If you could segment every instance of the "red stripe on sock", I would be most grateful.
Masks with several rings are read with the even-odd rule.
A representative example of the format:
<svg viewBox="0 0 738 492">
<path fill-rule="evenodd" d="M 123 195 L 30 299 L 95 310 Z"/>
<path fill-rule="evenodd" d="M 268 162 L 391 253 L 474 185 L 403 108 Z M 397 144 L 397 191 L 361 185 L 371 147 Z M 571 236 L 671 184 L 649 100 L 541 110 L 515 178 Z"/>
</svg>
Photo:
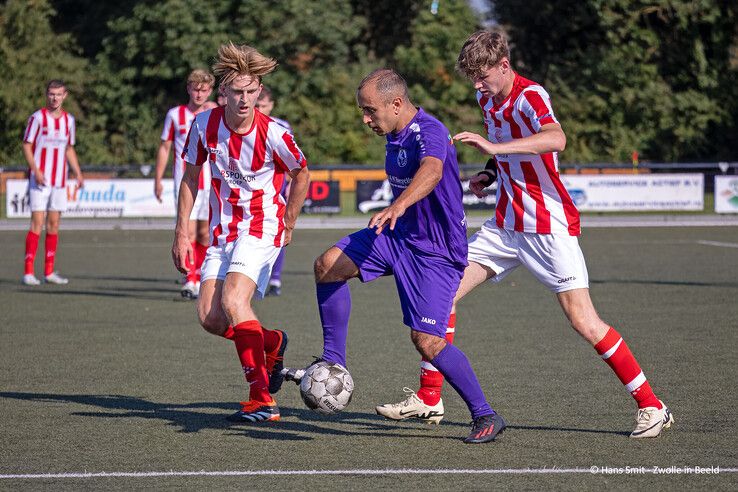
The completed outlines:
<svg viewBox="0 0 738 492">
<path fill-rule="evenodd" d="M 49 275 L 53 273 L 56 253 L 58 242 L 58 234 L 51 234 L 47 233 L 45 237 L 45 260 L 44 275 Z"/>
<path fill-rule="evenodd" d="M 598 354 L 602 355 L 610 351 L 619 342 L 617 348 L 605 361 L 611 368 L 623 385 L 627 385 L 632 381 L 642 372 L 640 366 L 627 345 L 620 335 L 615 329 L 611 327 L 603 339 L 594 346 Z M 661 404 L 654 394 L 647 380 L 631 392 L 631 394 L 638 404 L 639 408 L 653 406 L 660 408 Z"/>
<path fill-rule="evenodd" d="M 32 231 L 28 231 L 26 238 L 25 245 L 25 255 L 24 274 L 34 274 L 34 262 L 38 246 L 40 236 Z"/>
<path fill-rule="evenodd" d="M 260 323 L 256 320 L 250 320 L 238 324 L 233 327 L 234 333 L 234 340 L 239 359 L 243 369 L 246 380 L 249 385 L 249 399 L 264 402 L 271 402 L 271 397 L 268 390 L 268 377 L 265 364 L 263 332 Z"/>
</svg>

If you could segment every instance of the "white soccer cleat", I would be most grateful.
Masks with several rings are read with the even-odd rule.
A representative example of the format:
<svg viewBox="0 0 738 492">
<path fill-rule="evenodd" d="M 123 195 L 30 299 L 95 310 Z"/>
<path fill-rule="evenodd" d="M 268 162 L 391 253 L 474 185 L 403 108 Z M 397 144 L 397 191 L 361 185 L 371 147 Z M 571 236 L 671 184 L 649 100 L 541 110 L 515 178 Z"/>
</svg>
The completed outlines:
<svg viewBox="0 0 738 492">
<path fill-rule="evenodd" d="M 659 400 L 663 408 L 649 407 L 639 409 L 636 418 L 637 425 L 634 430 L 630 435 L 631 438 L 647 438 L 658 437 L 663 429 L 669 428 L 674 421 L 673 415 L 667 406 L 663 402 Z"/>
<path fill-rule="evenodd" d="M 68 284 L 69 280 L 68 279 L 61 276 L 56 272 L 52 272 L 51 274 L 45 276 L 45 282 L 48 283 L 62 285 Z"/>
<path fill-rule="evenodd" d="M 429 423 L 439 424 L 444 415 L 444 408 L 442 400 L 439 400 L 438 404 L 431 406 L 424 403 L 417 395 L 414 391 L 406 387 L 402 389 L 408 395 L 406 399 L 398 403 L 380 405 L 376 407 L 377 414 L 381 415 L 390 420 L 404 420 L 412 418 L 416 418 Z"/>
<path fill-rule="evenodd" d="M 182 297 L 189 299 L 197 299 L 199 295 L 199 282 L 187 281 L 181 289 L 181 293 Z"/>
<path fill-rule="evenodd" d="M 37 278 L 36 278 L 34 274 L 25 274 L 22 279 L 22 283 L 25 285 L 40 285 L 41 281 Z"/>
</svg>

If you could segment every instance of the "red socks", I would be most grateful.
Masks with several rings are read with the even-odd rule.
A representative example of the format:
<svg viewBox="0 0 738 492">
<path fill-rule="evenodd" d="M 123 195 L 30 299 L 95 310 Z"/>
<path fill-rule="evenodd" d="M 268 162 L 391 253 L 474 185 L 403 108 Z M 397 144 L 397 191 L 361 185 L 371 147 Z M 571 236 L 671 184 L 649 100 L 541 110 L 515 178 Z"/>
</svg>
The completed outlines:
<svg viewBox="0 0 738 492">
<path fill-rule="evenodd" d="M 263 337 L 264 341 L 264 349 L 266 353 L 270 353 L 276 350 L 281 342 L 281 337 L 276 330 L 271 330 L 267 329 L 262 326 Z"/>
<path fill-rule="evenodd" d="M 195 282 L 199 282 L 201 279 L 201 268 L 207 252 L 208 246 L 200 244 L 199 242 L 195 241 L 194 244 L 194 250 L 195 272 Z"/>
<path fill-rule="evenodd" d="M 444 380 L 443 375 L 427 360 L 423 359 L 421 363 L 420 387 L 416 395 L 427 405 L 432 406 L 437 405 L 441 398 L 442 385 Z M 445 337 L 448 344 L 452 344 L 454 339 L 456 319 L 456 314 L 452 313 L 449 319 Z"/>
<path fill-rule="evenodd" d="M 44 275 L 47 276 L 53 273 L 56 252 L 58 241 L 58 234 L 49 234 L 47 231 L 45 238 L 45 258 Z"/>
<path fill-rule="evenodd" d="M 32 231 L 28 231 L 26 238 L 25 245 L 25 257 L 24 274 L 34 274 L 34 262 L 38 246 L 40 236 Z"/>
<path fill-rule="evenodd" d="M 235 344 L 245 377 L 250 387 L 248 399 L 266 403 L 272 401 L 268 388 L 268 377 L 265 364 L 264 347 L 264 340 L 261 326 L 257 320 L 249 320 L 233 326 Z"/>
<path fill-rule="evenodd" d="M 628 347 L 620 335 L 614 328 L 610 328 L 604 338 L 595 345 L 595 350 L 612 369 L 621 382 L 631 394 L 636 401 L 639 408 L 651 407 L 662 408 L 661 404 L 654 394 L 639 365 Z"/>
</svg>

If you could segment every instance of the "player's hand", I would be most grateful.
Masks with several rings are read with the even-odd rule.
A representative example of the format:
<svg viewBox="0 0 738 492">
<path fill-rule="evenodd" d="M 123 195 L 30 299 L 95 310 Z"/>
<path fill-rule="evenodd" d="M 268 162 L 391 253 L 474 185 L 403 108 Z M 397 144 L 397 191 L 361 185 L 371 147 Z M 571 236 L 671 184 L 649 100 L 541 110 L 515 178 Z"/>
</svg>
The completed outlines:
<svg viewBox="0 0 738 492">
<path fill-rule="evenodd" d="M 46 185 L 45 176 L 38 168 L 34 170 L 34 175 L 36 182 L 38 186 L 44 186 Z"/>
<path fill-rule="evenodd" d="M 376 228 L 376 234 L 379 235 L 388 223 L 390 230 L 394 230 L 398 218 L 405 214 L 406 208 L 395 202 L 387 208 L 373 215 L 368 226 L 370 228 Z"/>
<path fill-rule="evenodd" d="M 78 175 L 76 179 L 76 188 L 79 189 L 83 188 L 84 186 L 84 179 L 82 175 Z"/>
<path fill-rule="evenodd" d="M 495 145 L 485 138 L 477 134 L 470 132 L 462 132 L 457 134 L 452 138 L 456 141 L 459 141 L 465 144 L 476 148 L 482 153 L 491 155 L 495 154 Z"/>
<path fill-rule="evenodd" d="M 187 274 L 189 270 L 188 266 L 194 263 L 194 253 L 191 242 L 188 239 L 187 235 L 179 234 L 175 233 L 174 243 L 172 249 L 172 256 L 175 268 L 183 274 Z"/>
<path fill-rule="evenodd" d="M 155 180 L 154 189 L 155 196 L 159 203 L 162 203 L 163 185 L 161 181 L 157 180 Z"/>
<path fill-rule="evenodd" d="M 284 247 L 291 243 L 293 230 L 294 230 L 294 226 L 290 227 L 285 226 L 283 240 L 283 247 Z"/>
<path fill-rule="evenodd" d="M 478 174 L 471 178 L 469 184 L 469 188 L 472 193 L 479 198 L 483 198 L 489 194 L 484 190 L 487 186 L 487 178 L 483 175 Z"/>
</svg>

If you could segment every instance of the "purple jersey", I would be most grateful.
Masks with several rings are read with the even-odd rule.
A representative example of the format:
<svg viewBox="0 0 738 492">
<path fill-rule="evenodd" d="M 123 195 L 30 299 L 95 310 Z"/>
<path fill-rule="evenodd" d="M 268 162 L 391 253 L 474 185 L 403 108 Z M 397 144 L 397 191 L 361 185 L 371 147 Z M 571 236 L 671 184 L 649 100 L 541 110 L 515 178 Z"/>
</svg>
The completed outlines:
<svg viewBox="0 0 738 492">
<path fill-rule="evenodd" d="M 420 165 L 421 160 L 426 157 L 435 157 L 443 163 L 442 179 L 428 195 L 409 207 L 403 216 L 398 219 L 395 230 L 412 246 L 423 252 L 441 256 L 459 265 L 467 266 L 467 243 L 465 215 L 462 200 L 462 190 L 455 148 L 448 130 L 439 120 L 419 108 L 416 115 L 404 129 L 395 134 L 387 134 L 385 170 L 395 198 L 399 196 L 410 184 Z"/>
</svg>

